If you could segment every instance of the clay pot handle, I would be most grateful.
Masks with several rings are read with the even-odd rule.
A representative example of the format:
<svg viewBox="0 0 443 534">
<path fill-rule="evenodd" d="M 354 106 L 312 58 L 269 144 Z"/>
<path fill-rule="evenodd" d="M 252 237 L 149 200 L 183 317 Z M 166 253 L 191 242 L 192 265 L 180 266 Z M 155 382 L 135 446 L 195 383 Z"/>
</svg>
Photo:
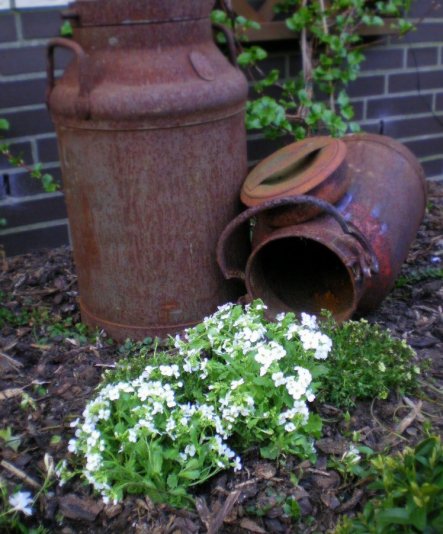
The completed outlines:
<svg viewBox="0 0 443 534">
<path fill-rule="evenodd" d="M 85 119 L 89 118 L 90 114 L 90 108 L 89 95 L 90 91 L 89 64 L 89 57 L 79 44 L 69 39 L 58 37 L 50 40 L 47 46 L 46 56 L 47 58 L 47 76 L 46 103 L 48 107 L 51 93 L 55 85 L 54 62 L 54 52 L 57 47 L 65 48 L 71 50 L 75 55 L 78 62 L 79 78 L 79 87 L 77 111 L 80 118 Z"/>
<path fill-rule="evenodd" d="M 249 208 L 241 213 L 227 225 L 220 237 L 217 246 L 217 261 L 226 279 L 236 278 L 245 281 L 245 267 L 250 251 L 244 254 L 245 257 L 228 258 L 229 254 L 230 244 L 235 240 L 238 233 L 242 231 L 245 224 L 249 223 L 250 219 L 265 211 L 285 206 L 295 206 L 306 205 L 315 206 L 335 219 L 344 233 L 353 237 L 358 241 L 369 260 L 367 269 L 364 269 L 364 274 L 369 277 L 372 273 L 376 274 L 379 270 L 379 264 L 374 251 L 370 243 L 357 227 L 350 222 L 345 220 L 339 211 L 331 204 L 325 201 L 309 195 L 301 195 L 278 198 L 266 201 L 259 205 Z"/>
</svg>

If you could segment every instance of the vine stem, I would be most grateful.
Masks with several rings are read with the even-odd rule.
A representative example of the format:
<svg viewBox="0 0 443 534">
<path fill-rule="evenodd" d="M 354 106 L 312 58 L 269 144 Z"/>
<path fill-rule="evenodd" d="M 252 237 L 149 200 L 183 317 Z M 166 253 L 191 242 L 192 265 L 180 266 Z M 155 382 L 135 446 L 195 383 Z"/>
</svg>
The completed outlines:
<svg viewBox="0 0 443 534">
<path fill-rule="evenodd" d="M 6 148 L 7 149 L 1 149 L 0 152 L 3 156 L 5 156 L 9 163 L 15 166 L 23 169 L 30 173 L 31 173 L 35 170 L 26 164 L 23 160 L 18 161 L 14 161 L 14 156 L 10 151 L 10 150 Z"/>
<path fill-rule="evenodd" d="M 301 30 L 300 45 L 302 56 L 303 77 L 305 84 L 305 88 L 308 94 L 309 99 L 311 100 L 313 92 L 312 83 L 312 48 L 310 43 L 309 43 L 307 31 L 305 25 Z M 307 113 L 307 110 L 305 106 L 302 105 L 298 108 L 297 115 L 304 119 Z M 306 7 L 309 0 L 302 0 L 302 7 Z"/>
<path fill-rule="evenodd" d="M 323 29 L 325 35 L 329 35 L 329 29 L 327 21 L 326 10 L 324 0 L 319 0 Z M 332 83 L 330 81 L 329 85 L 330 89 L 331 89 L 329 97 L 330 105 L 331 110 L 335 113 L 335 99 L 333 87 Z"/>
</svg>

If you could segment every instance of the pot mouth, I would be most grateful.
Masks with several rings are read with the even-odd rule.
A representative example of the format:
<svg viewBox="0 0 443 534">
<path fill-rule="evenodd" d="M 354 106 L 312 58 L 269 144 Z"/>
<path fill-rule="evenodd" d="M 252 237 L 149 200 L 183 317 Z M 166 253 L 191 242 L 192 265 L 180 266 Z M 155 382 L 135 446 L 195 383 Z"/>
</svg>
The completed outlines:
<svg viewBox="0 0 443 534">
<path fill-rule="evenodd" d="M 353 275 L 337 251 L 314 239 L 301 236 L 287 236 L 268 240 L 253 251 L 249 258 L 246 271 L 246 283 L 248 291 L 253 298 L 261 298 L 268 307 L 269 316 L 274 317 L 281 312 L 307 313 L 319 316 L 324 309 L 330 311 L 338 323 L 349 319 L 355 311 L 357 303 L 357 290 Z"/>
<path fill-rule="evenodd" d="M 258 164 L 246 178 L 241 191 L 241 199 L 244 204 L 250 207 L 260 204 L 269 199 L 286 196 L 308 194 L 315 188 L 321 184 L 338 169 L 345 159 L 347 148 L 343 141 L 326 136 L 318 136 L 293 143 L 276 152 Z"/>
</svg>

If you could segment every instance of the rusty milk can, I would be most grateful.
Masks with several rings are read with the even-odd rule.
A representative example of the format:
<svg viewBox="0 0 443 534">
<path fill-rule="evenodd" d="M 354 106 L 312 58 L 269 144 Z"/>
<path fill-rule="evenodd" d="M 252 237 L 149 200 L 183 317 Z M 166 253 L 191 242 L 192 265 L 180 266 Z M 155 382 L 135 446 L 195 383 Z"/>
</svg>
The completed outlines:
<svg viewBox="0 0 443 534">
<path fill-rule="evenodd" d="M 247 93 L 247 82 L 235 64 L 235 51 L 230 40 L 231 63 L 214 44 L 209 16 L 214 0 L 80 0 L 72 4 L 67 14 L 74 24 L 73 39 L 54 38 L 48 45 L 48 105 L 56 128 L 76 266 L 78 273 L 82 319 L 88 324 L 105 329 L 115 340 L 166 335 L 196 323 L 220 304 L 238 296 L 237 288 L 223 279 L 215 260 L 216 243 L 222 228 L 240 211 L 239 192 L 247 170 L 244 109 Z M 60 80 L 54 80 L 54 51 L 60 47 L 73 52 L 73 59 Z"/>
<path fill-rule="evenodd" d="M 280 311 L 302 311 L 317 314 L 328 308 L 339 322 L 350 318 L 355 312 L 365 313 L 376 308 L 392 287 L 424 214 L 426 195 L 425 176 L 420 164 L 407 148 L 390 138 L 378 135 L 361 134 L 344 137 L 343 141 L 319 139 L 308 140 L 288 146 L 263 161 L 248 177 L 242 190 L 242 199 L 251 206 L 227 225 L 220 238 L 217 253 L 220 266 L 226 278 L 238 278 L 245 282 L 249 298 L 262 298 L 268 306 L 270 318 Z M 231 243 L 237 232 L 247 226 L 251 218 L 256 220 L 251 246 L 243 255 L 231 254 Z"/>
</svg>

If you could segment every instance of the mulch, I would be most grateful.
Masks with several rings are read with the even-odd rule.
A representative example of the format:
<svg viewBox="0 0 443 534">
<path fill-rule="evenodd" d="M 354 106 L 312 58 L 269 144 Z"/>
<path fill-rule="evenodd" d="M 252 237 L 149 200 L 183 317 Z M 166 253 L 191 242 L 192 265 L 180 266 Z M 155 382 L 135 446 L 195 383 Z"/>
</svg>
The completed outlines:
<svg viewBox="0 0 443 534">
<path fill-rule="evenodd" d="M 323 437 L 317 444 L 318 459 L 315 465 L 289 457 L 278 463 L 260 460 L 255 450 L 247 453 L 242 473 L 225 472 L 199 489 L 196 511 L 175 510 L 163 505 L 155 505 L 146 497 L 127 497 L 119 504 L 105 506 L 88 487 L 76 479 L 62 487 L 54 484 L 46 495 L 40 498 L 35 515 L 27 521 L 31 527 L 42 523 L 49 532 L 74 533 L 201 533 L 206 532 L 249 533 L 326 532 L 332 528 L 340 515 L 357 513 L 370 495 L 366 486 L 342 478 L 339 473 L 329 467 L 328 459 L 342 455 L 353 431 L 359 431 L 363 443 L 377 451 L 399 449 L 420 439 L 425 422 L 429 422 L 434 432 L 443 435 L 443 280 L 435 271 L 443 266 L 443 185 L 430 184 L 427 214 L 405 264 L 398 284 L 378 309 L 367 318 L 390 329 L 394 336 L 405 339 L 416 351 L 419 359 L 429 359 L 429 369 L 422 378 L 419 399 L 393 395 L 385 401 L 377 400 L 359 403 L 349 420 L 335 406 L 316 406 L 325 421 Z M 71 335 L 67 321 L 79 322 L 77 282 L 71 252 L 67 247 L 4 259 L 0 275 L 0 290 L 3 296 L 8 295 L 7 306 L 17 316 L 24 310 L 44 310 L 51 322 L 66 322 L 66 331 L 55 332 L 49 337 L 32 313 L 20 325 L 4 326 L 0 331 L 0 431 L 9 428 L 16 440 L 12 445 L 0 439 L 0 475 L 12 489 L 19 484 L 35 493 L 44 478 L 44 454 L 49 453 L 56 462 L 65 457 L 67 444 L 73 432 L 70 422 L 82 412 L 86 402 L 90 399 L 104 369 L 113 365 L 119 356 L 118 347 L 99 340 L 82 340 L 80 331 Z M 289 497 L 295 498 L 300 506 L 301 517 L 296 525 L 283 506 Z"/>
</svg>

